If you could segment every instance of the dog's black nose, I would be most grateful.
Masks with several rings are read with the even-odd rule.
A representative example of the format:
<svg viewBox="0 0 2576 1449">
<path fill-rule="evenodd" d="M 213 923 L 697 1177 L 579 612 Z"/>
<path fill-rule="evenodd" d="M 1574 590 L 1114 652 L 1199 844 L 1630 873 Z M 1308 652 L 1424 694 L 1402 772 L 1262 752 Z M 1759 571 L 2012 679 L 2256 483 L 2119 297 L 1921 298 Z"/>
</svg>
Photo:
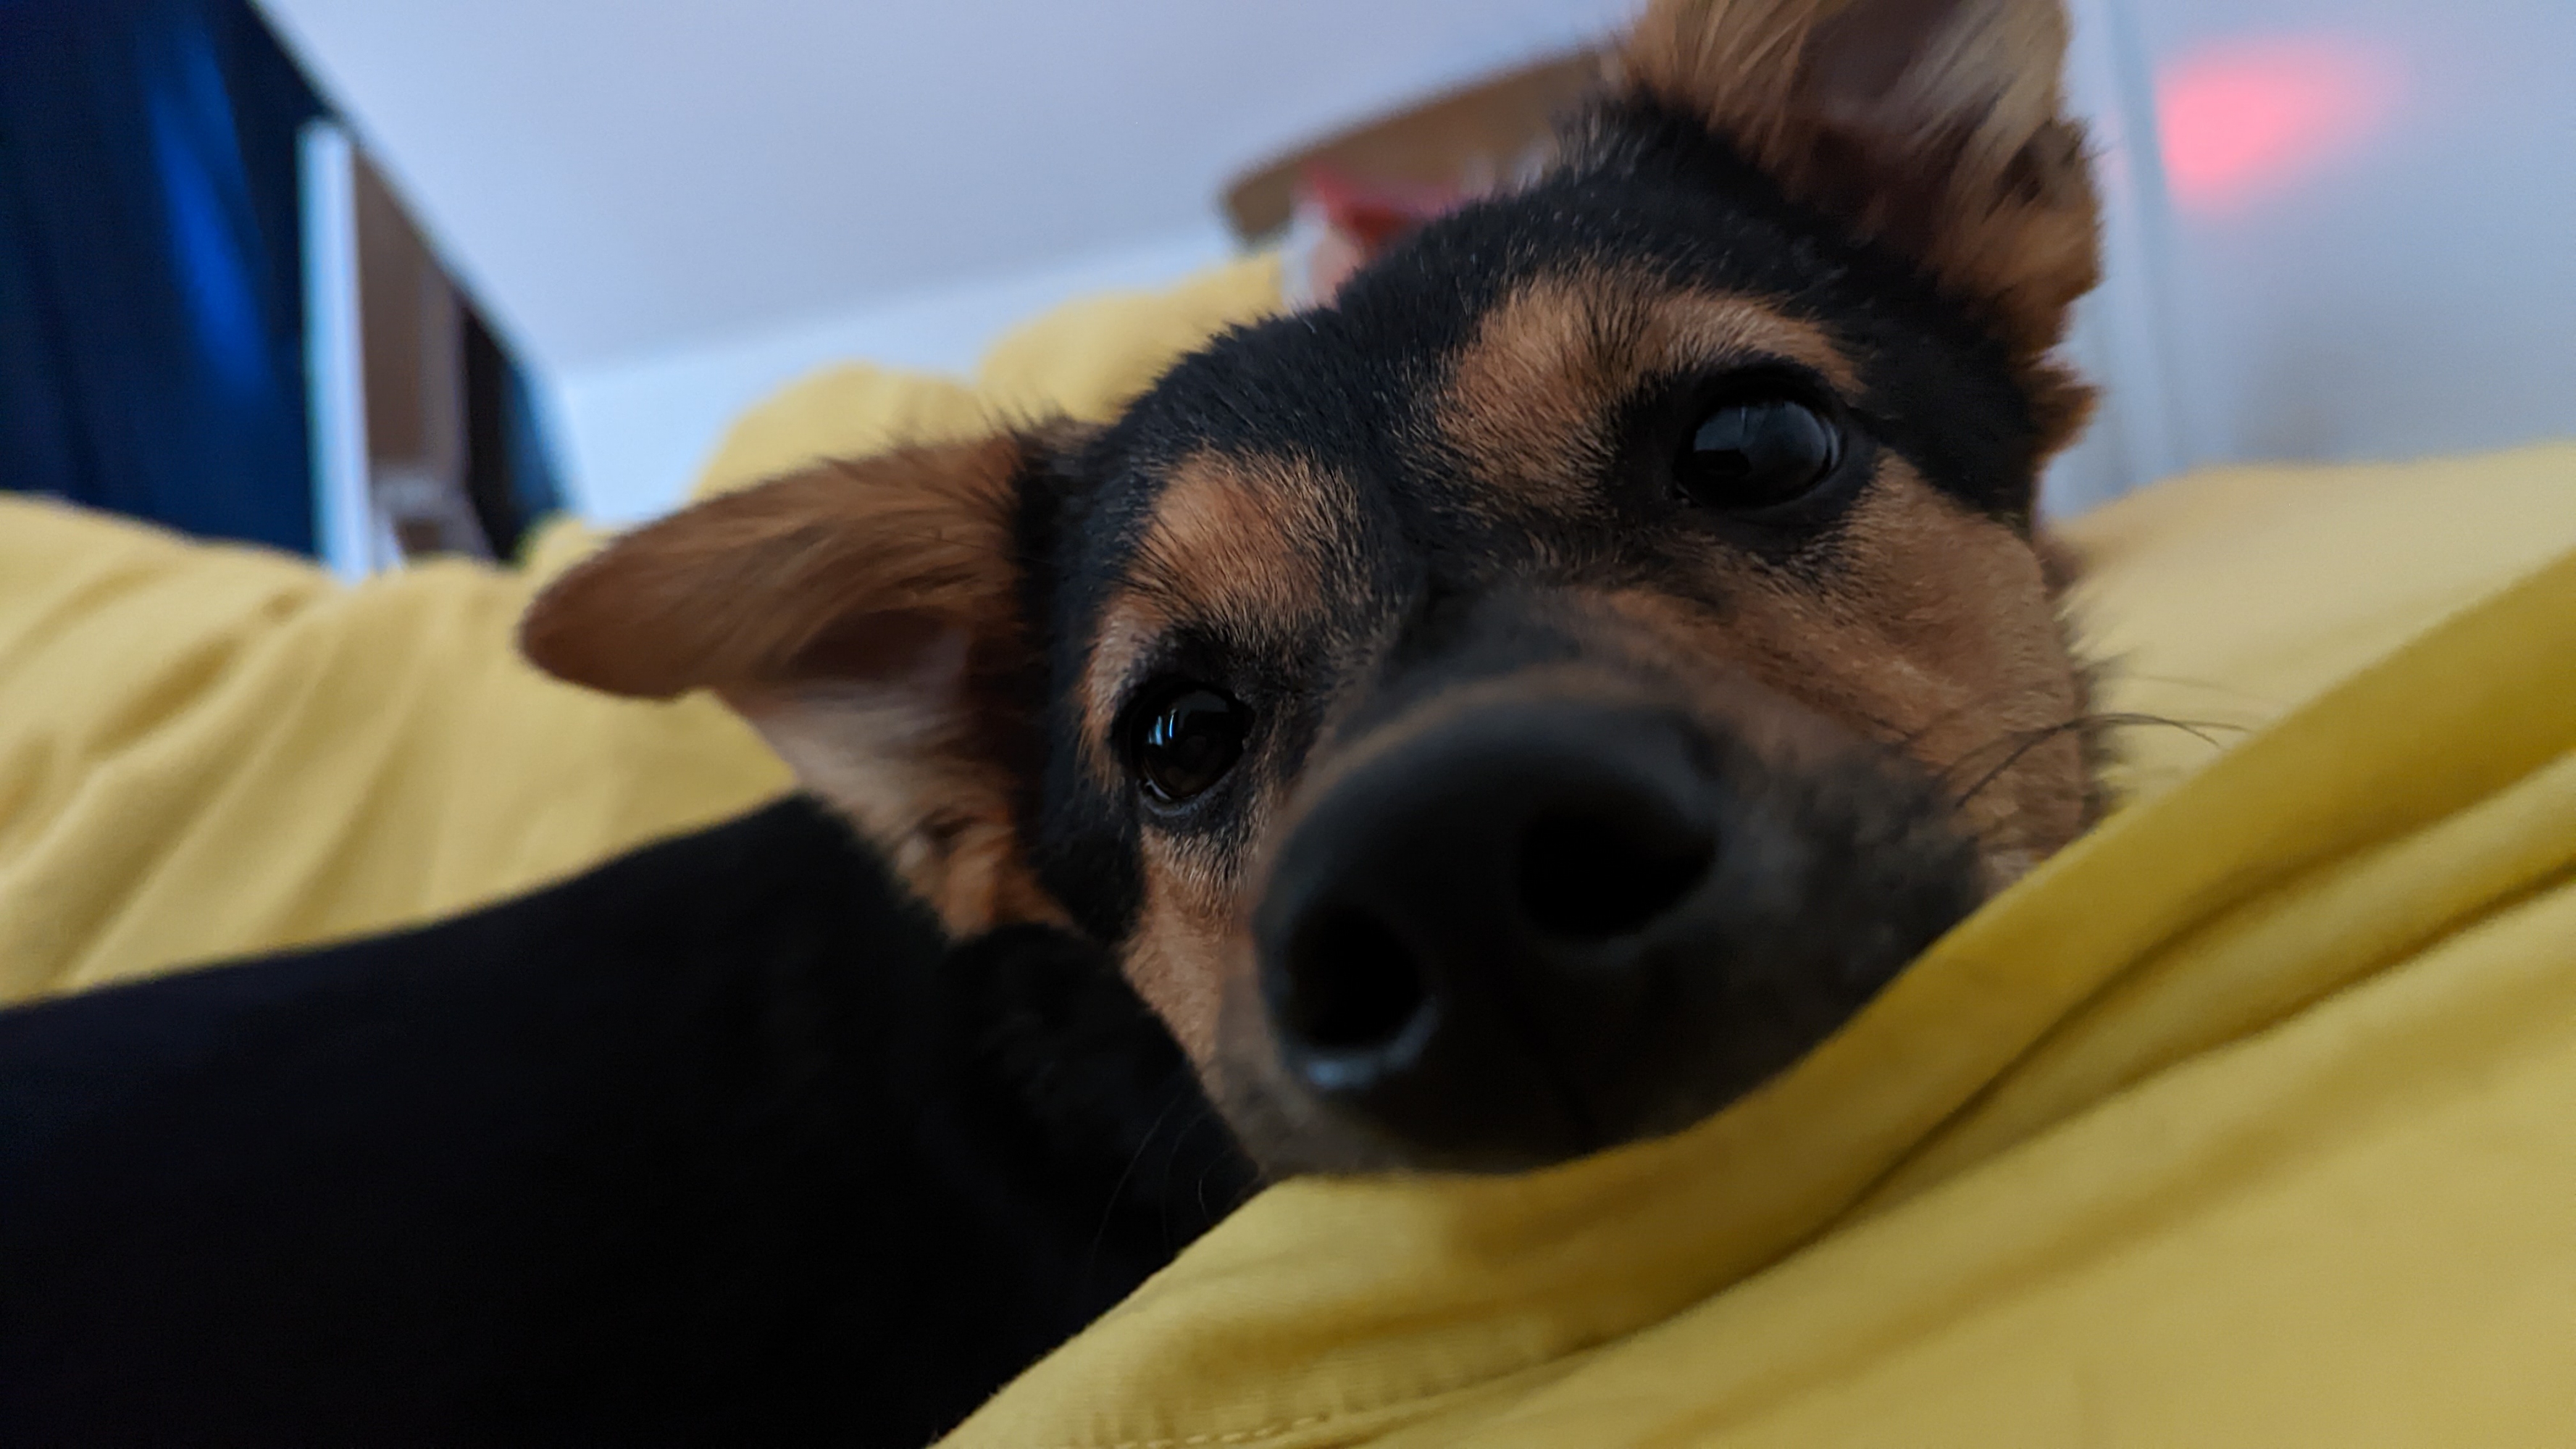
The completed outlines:
<svg viewBox="0 0 2576 1449">
<path fill-rule="evenodd" d="M 1935 782 L 1855 745 L 1797 750 L 1786 765 L 1683 713 L 1539 691 L 1447 708 L 1436 698 L 1379 728 L 1329 773 L 1282 842 L 1253 921 L 1265 1008 L 1290 1083 L 1344 1129 L 1328 1162 L 1478 1170 L 1526 1168 L 1689 1125 L 1783 1069 L 1833 1031 L 1981 898 L 1979 855 Z"/>
<path fill-rule="evenodd" d="M 1630 1134 L 1641 1059 L 1677 1042 L 1675 1013 L 1696 1014 L 1705 996 L 1687 978 L 1710 957 L 1726 913 L 1708 901 L 1722 851 L 1726 793 L 1686 720 L 1653 710 L 1547 700 L 1471 711 L 1375 752 L 1316 801 L 1285 842 L 1256 920 L 1267 1002 L 1284 1060 L 1306 1088 L 1389 1136 L 1411 1160 L 1464 1167 L 1505 1167 L 1561 1158 Z"/>
</svg>

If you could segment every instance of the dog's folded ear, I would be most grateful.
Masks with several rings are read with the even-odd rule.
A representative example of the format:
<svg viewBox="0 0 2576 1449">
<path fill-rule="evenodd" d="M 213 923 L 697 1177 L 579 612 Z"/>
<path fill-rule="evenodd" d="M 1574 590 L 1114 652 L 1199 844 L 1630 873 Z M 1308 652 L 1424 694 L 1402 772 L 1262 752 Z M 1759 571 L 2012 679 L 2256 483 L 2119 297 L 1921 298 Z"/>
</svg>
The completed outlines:
<svg viewBox="0 0 2576 1449">
<path fill-rule="evenodd" d="M 654 699 L 709 688 L 758 728 L 811 790 L 840 808 L 959 937 L 1013 921 L 1062 919 L 1026 867 L 1016 819 L 1022 773 L 1034 757 L 1038 658 L 1025 612 L 1024 489 L 1052 486 L 1051 465 L 1066 439 L 1047 432 L 905 449 L 863 460 L 830 462 L 691 507 L 620 538 L 545 590 L 522 620 L 520 644 L 528 659 L 559 678 L 615 694 Z"/>
<path fill-rule="evenodd" d="M 1858 236 L 1903 255 L 1947 292 L 1981 312 L 2019 354 L 2033 356 L 2061 338 L 2070 305 L 2098 279 L 2097 211 L 2079 126 L 2065 116 L 2061 80 L 2068 26 L 2059 0 L 1655 0 L 1617 57 L 1625 89 L 1701 121 L 1798 201 L 1827 213 Z"/>
</svg>

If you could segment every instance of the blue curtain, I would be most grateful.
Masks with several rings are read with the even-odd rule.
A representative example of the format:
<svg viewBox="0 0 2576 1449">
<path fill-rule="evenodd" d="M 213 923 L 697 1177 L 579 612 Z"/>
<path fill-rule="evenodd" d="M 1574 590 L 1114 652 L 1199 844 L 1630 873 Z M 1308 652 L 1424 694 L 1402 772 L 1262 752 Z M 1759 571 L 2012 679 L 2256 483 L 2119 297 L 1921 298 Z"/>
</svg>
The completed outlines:
<svg viewBox="0 0 2576 1449">
<path fill-rule="evenodd" d="M 0 488 L 48 493 L 200 533 L 312 553 L 315 543 L 305 399 L 297 163 L 298 127 L 323 110 L 316 94 L 244 0 L 0 0 Z"/>
</svg>

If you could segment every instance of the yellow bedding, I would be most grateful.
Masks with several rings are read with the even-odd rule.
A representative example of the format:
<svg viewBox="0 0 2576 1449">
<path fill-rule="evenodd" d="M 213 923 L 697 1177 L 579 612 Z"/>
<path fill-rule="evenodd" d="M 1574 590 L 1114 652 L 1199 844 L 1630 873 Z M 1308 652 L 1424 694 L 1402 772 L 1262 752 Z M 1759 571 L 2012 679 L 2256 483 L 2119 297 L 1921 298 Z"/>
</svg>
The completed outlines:
<svg viewBox="0 0 2576 1449">
<path fill-rule="evenodd" d="M 2184 721 L 2121 731 L 2126 810 L 1946 940 L 1852 1025 L 1777 1083 L 1685 1136 L 1511 1183 L 1294 1184 L 1266 1195 L 960 1430 L 959 1443 L 1169 1449 L 1242 1444 L 2505 1444 L 2576 1438 L 2576 556 L 2576 469 L 2576 445 L 2394 467 L 2237 469 L 2176 480 L 2080 520 L 2069 530 L 2093 569 L 2077 600 L 2090 650 L 2110 661 L 2103 706 Z M 291 559 L 203 546 L 34 502 L 0 501 L 0 1001 L 424 919 L 526 888 L 647 840 L 739 812 L 787 786 L 747 730 L 699 699 L 662 707 L 596 698 L 544 681 L 509 655 L 510 623 L 534 586 L 588 542 L 561 526 L 519 572 L 440 565 L 344 589 Z M 1247 262 L 1167 295 L 1088 303 L 1006 341 L 973 386 L 850 368 L 812 380 L 744 420 L 704 481 L 726 488 L 811 455 L 971 430 L 995 413 L 1106 413 L 1206 330 L 1272 305 L 1276 269 Z"/>
</svg>

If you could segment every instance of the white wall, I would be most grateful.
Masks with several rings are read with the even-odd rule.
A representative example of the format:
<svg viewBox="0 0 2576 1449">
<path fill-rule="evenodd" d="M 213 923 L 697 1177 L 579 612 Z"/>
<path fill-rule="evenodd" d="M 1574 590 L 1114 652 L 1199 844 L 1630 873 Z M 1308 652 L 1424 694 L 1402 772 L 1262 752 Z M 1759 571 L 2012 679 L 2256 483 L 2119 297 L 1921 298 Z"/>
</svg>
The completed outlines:
<svg viewBox="0 0 2576 1449">
<path fill-rule="evenodd" d="M 555 409 L 576 505 L 584 515 L 608 523 L 629 523 L 667 511 L 685 496 L 699 468 L 741 411 L 808 372 L 848 360 L 965 376 L 999 335 L 1071 298 L 1105 290 L 1160 287 L 1231 254 L 1225 231 L 1211 224 L 1195 230 L 1027 271 L 936 289 L 916 296 L 653 357 L 568 371 L 555 382 Z"/>
<path fill-rule="evenodd" d="M 2129 131 L 2109 133 L 2111 278 L 2089 307 L 2075 351 L 2110 385 L 2104 424 L 2055 480 L 2060 501 L 2080 504 L 2176 467 L 2241 460 L 2401 458 L 2576 434 L 2576 8 L 2562 0 L 2079 0 L 2078 98 Z"/>
<path fill-rule="evenodd" d="M 2188 460 L 2282 457 L 2366 458 L 2480 447 L 2576 431 L 2576 4 L 2547 0 L 2134 0 L 2142 43 L 2171 103 L 2194 66 L 2304 64 L 2318 73 L 2308 85 L 2350 90 L 2342 139 L 2269 186 L 2192 197 L 2176 178 L 2168 268 L 2178 404 Z"/>
<path fill-rule="evenodd" d="M 1160 283 L 1220 253 L 1212 197 L 1230 170 L 1338 122 L 1615 23 L 1637 0 L 1330 0 L 1221 6 L 1162 0 L 1071 6 L 1002 0 L 883 7 L 830 0 L 261 0 L 413 199 L 458 269 L 552 384 L 580 498 L 600 516 L 625 520 L 668 506 L 734 413 L 800 372 L 844 357 L 961 370 L 1003 328 L 1081 290 Z M 2079 22 L 2071 88 L 2104 143 L 2110 277 L 2084 310 L 2073 352 L 2108 388 L 2100 424 L 2051 480 L 2052 502 L 2076 508 L 2182 466 L 2239 459 L 2398 457 L 2576 432 L 2576 9 L 2571 0 L 2068 0 Z"/>
<path fill-rule="evenodd" d="M 1208 223 L 1227 175 L 1311 135 L 1435 87 L 1592 37 L 1627 14 L 1637 0 L 774 0 L 258 0 L 498 319 L 544 365 L 571 370 L 630 360 L 1171 238 Z"/>
</svg>

